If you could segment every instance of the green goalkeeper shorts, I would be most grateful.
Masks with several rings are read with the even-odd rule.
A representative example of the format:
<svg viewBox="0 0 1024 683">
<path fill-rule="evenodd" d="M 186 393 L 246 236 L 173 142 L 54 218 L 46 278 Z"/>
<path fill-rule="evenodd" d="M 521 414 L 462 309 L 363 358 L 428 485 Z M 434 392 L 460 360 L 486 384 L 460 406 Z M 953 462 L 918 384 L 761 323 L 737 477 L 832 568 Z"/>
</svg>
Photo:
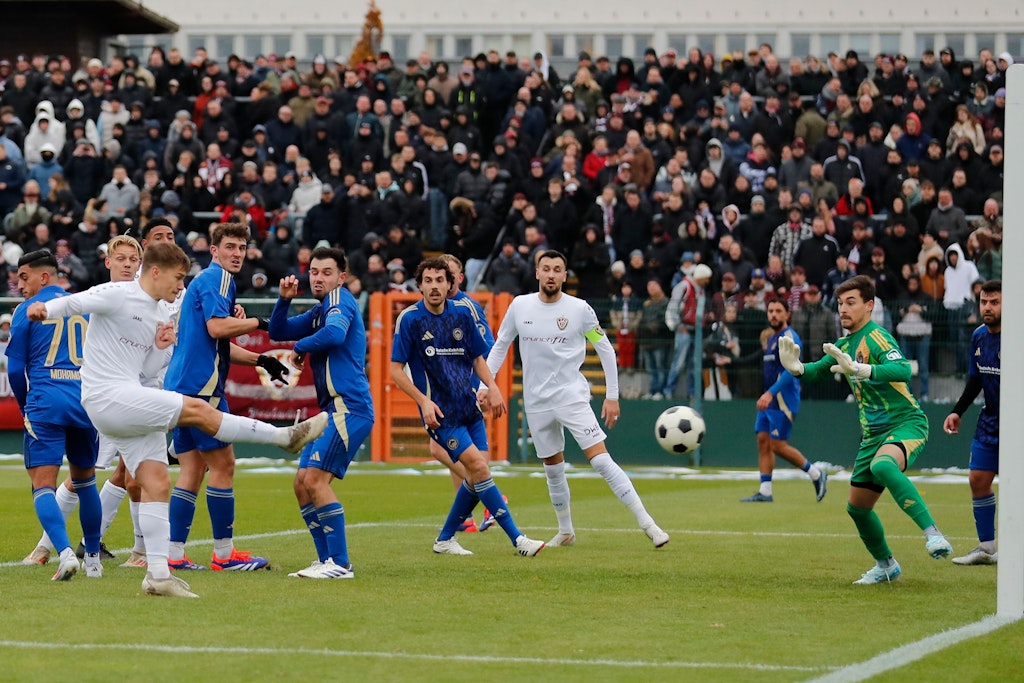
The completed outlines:
<svg viewBox="0 0 1024 683">
<path fill-rule="evenodd" d="M 887 444 L 900 444 L 906 455 L 906 469 L 911 467 L 927 442 L 929 430 L 927 418 L 922 415 L 908 420 L 885 431 L 862 440 L 855 462 L 853 473 L 851 477 L 851 485 L 879 491 L 884 490 L 884 486 L 876 479 L 870 470 L 871 463 L 880 448 Z"/>
</svg>

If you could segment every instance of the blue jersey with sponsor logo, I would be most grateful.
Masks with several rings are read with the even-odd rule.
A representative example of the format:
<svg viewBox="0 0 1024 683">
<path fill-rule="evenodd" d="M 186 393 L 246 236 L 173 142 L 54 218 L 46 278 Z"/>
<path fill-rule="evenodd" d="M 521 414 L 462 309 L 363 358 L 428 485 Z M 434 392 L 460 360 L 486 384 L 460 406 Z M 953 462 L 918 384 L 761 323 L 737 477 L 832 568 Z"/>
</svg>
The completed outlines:
<svg viewBox="0 0 1024 683">
<path fill-rule="evenodd" d="M 473 368 L 474 358 L 487 356 L 488 348 L 477 327 L 478 317 L 471 304 L 465 301 L 446 300 L 442 314 L 431 313 L 422 301 L 401 311 L 396 322 L 391 361 L 407 364 L 414 385 L 440 407 L 444 417 L 441 425 L 449 427 L 471 424 L 483 418 L 478 408 L 475 391 L 480 382 Z"/>
<path fill-rule="evenodd" d="M 320 408 L 327 412 L 355 414 L 373 420 L 374 412 L 371 393 L 366 373 L 366 334 L 358 304 L 351 293 L 343 287 L 337 287 L 306 313 L 287 318 L 290 300 L 278 299 L 270 319 L 269 334 L 275 340 L 298 340 L 294 347 L 295 352 L 308 355 L 308 363 L 312 370 Z"/>
<path fill-rule="evenodd" d="M 227 318 L 233 315 L 236 293 L 233 277 L 217 263 L 213 262 L 190 283 L 182 300 L 180 309 L 176 345 L 164 381 L 164 388 L 181 394 L 209 399 L 213 397 L 222 398 L 230 360 L 230 339 L 215 339 L 209 334 L 206 323 L 213 318 Z"/>
<path fill-rule="evenodd" d="M 973 332 L 971 344 L 971 360 L 969 371 L 970 377 L 980 377 L 985 402 L 980 412 L 974 438 L 983 444 L 997 445 L 999 438 L 999 413 L 1001 358 L 1000 351 L 1002 334 L 989 332 L 987 327 L 982 325 Z"/>
<path fill-rule="evenodd" d="M 793 328 L 787 327 L 769 338 L 763 357 L 763 387 L 765 391 L 770 391 L 775 395 L 768 409 L 782 410 L 791 421 L 800 408 L 800 386 L 798 380 L 783 367 L 779 358 L 778 345 L 779 339 L 784 336 L 790 337 L 797 346 L 801 346 L 801 340 Z"/>
<path fill-rule="evenodd" d="M 29 421 L 75 427 L 91 428 L 92 424 L 81 404 L 81 384 L 80 369 L 83 359 L 83 348 L 88 322 L 84 315 L 76 315 L 37 322 L 30 321 L 26 315 L 27 308 L 34 302 L 45 302 L 67 295 L 62 288 L 53 285 L 44 288 L 17 308 L 12 316 L 11 335 L 6 351 L 12 372 L 21 367 L 27 382 L 27 393 L 24 397 L 24 417 Z"/>
<path fill-rule="evenodd" d="M 487 346 L 488 354 L 495 342 L 495 337 L 488 323 L 484 309 L 474 298 L 461 290 L 452 297 L 452 301 L 458 302 L 465 301 L 471 305 L 477 318 L 477 327 Z"/>
</svg>

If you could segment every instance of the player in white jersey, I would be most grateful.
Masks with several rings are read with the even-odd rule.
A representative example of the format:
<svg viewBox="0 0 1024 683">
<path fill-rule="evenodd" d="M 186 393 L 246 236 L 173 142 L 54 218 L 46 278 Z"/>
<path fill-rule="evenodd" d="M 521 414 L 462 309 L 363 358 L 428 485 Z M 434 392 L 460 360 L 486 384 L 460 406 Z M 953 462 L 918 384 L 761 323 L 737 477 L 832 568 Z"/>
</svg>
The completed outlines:
<svg viewBox="0 0 1024 683">
<path fill-rule="evenodd" d="M 646 510 L 629 477 L 607 452 L 604 433 L 590 405 L 590 386 L 580 371 L 585 358 L 587 340 L 597 349 L 606 380 L 606 397 L 600 415 L 611 429 L 620 416 L 616 359 L 614 349 L 605 334 L 592 307 L 585 301 L 561 292 L 567 277 L 567 259 L 561 252 L 550 250 L 539 254 L 536 275 L 539 282 L 539 293 L 516 296 L 506 313 L 487 361 L 492 374 L 501 368 L 512 342 L 518 337 L 523 366 L 523 393 L 526 416 L 538 457 L 543 460 L 550 498 L 558 520 L 559 532 L 547 545 L 568 546 L 576 542 L 570 509 L 570 492 L 565 473 L 564 448 L 564 429 L 568 429 L 592 465 L 635 516 L 640 526 L 658 549 L 668 543 L 669 535 L 658 527 Z"/>
<path fill-rule="evenodd" d="M 148 571 L 142 585 L 145 594 L 196 597 L 186 582 L 171 576 L 167 563 L 169 540 L 168 505 L 170 482 L 167 466 L 165 431 L 177 425 L 194 426 L 225 441 L 271 442 L 293 453 L 322 433 L 328 417 L 324 412 L 292 427 L 281 428 L 252 419 L 221 413 L 204 401 L 146 385 L 146 381 L 157 378 L 165 365 L 167 349 L 175 343 L 174 325 L 163 302 L 173 302 L 181 290 L 190 264 L 187 255 L 173 243 L 151 244 L 144 252 L 141 277 L 137 281 L 108 283 L 57 300 L 33 303 L 27 311 L 28 318 L 36 321 L 76 314 L 90 314 L 90 329 L 83 352 L 82 379 L 82 403 L 94 425 L 112 441 L 125 460 L 127 470 L 143 488 L 139 516 L 146 544 Z"/>
<path fill-rule="evenodd" d="M 99 492 L 102 508 L 101 537 L 104 536 L 116 517 L 120 503 L 127 494 L 130 500 L 130 512 L 133 524 L 134 542 L 129 558 L 120 566 L 125 567 L 146 567 L 146 560 L 144 540 L 138 521 L 138 508 L 141 498 L 141 489 L 127 471 L 112 442 L 100 433 L 97 469 L 107 469 L 116 457 L 118 464 Z M 129 235 L 117 235 L 108 242 L 105 265 L 109 272 L 111 282 L 123 282 L 138 279 L 143 250 L 149 242 L 174 242 L 173 228 L 164 219 L 156 219 L 147 224 L 143 232 L 142 244 Z M 33 551 L 23 559 L 22 563 L 28 565 L 47 564 L 54 548 L 49 536 L 44 532 Z M 66 519 L 78 504 L 78 497 L 69 477 L 57 491 L 56 500 Z M 107 548 L 105 543 L 101 542 L 100 557 L 105 560 L 115 559 Z M 181 297 L 177 301 L 169 304 L 165 302 L 173 316 Z M 84 541 L 79 543 L 76 552 L 80 558 L 84 555 Z"/>
</svg>

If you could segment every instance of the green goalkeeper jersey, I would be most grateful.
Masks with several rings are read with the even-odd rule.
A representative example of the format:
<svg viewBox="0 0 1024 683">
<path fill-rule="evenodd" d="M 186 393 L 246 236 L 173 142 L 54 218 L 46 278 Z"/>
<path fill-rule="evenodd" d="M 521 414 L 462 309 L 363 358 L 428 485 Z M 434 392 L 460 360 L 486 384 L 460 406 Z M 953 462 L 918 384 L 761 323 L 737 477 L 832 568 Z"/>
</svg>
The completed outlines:
<svg viewBox="0 0 1024 683">
<path fill-rule="evenodd" d="M 903 356 L 897 343 L 889 332 L 871 320 L 863 328 L 836 341 L 836 346 L 858 362 L 870 364 L 872 368 L 870 379 L 863 379 L 850 375 L 846 376 L 857 402 L 863 437 L 867 438 L 885 432 L 909 419 L 927 419 L 912 393 L 909 384 L 912 373 L 911 365 Z M 836 362 L 828 355 L 819 360 L 806 364 L 801 378 L 813 381 L 831 375 L 831 368 Z"/>
</svg>

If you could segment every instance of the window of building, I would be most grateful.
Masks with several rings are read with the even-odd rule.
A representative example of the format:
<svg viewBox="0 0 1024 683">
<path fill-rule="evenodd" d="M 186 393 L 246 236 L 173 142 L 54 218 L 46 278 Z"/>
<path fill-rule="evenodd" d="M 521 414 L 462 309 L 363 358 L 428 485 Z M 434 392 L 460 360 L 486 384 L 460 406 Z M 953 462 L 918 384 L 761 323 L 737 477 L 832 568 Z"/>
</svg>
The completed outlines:
<svg viewBox="0 0 1024 683">
<path fill-rule="evenodd" d="M 306 36 L 306 56 L 313 57 L 319 54 L 326 56 L 325 46 L 326 44 L 326 36 L 322 34 L 310 34 Z"/>
<path fill-rule="evenodd" d="M 425 38 L 425 50 L 430 54 L 432 58 L 439 58 L 447 56 L 445 53 L 444 40 L 444 36 L 432 35 L 427 35 Z"/>
<path fill-rule="evenodd" d="M 207 45 L 207 36 L 203 35 L 189 35 L 187 42 L 188 55 L 185 57 L 186 61 L 190 61 L 196 50 Z"/>
<path fill-rule="evenodd" d="M 841 49 L 840 42 L 840 34 L 820 34 L 819 39 L 819 45 L 818 56 L 824 61 L 829 53 L 840 53 Z"/>
<path fill-rule="evenodd" d="M 247 35 L 243 37 L 243 49 L 244 55 L 248 60 L 252 60 L 259 54 L 263 53 L 263 35 Z"/>
<path fill-rule="evenodd" d="M 272 52 L 276 53 L 281 58 L 288 52 L 292 50 L 292 39 L 291 35 L 284 34 L 286 35 L 272 35 L 271 40 Z"/>
<path fill-rule="evenodd" d="M 803 59 L 810 55 L 811 51 L 811 35 L 804 33 L 793 33 L 791 36 L 791 56 Z"/>
<path fill-rule="evenodd" d="M 941 49 L 947 47 L 952 49 L 957 60 L 961 60 L 964 58 L 965 48 L 965 36 L 961 33 L 957 33 L 947 32 L 945 36 L 945 42 Z"/>
<path fill-rule="evenodd" d="M 410 54 L 409 47 L 410 39 L 409 35 L 391 35 L 391 55 L 394 63 L 399 64 L 403 64 L 409 58 Z"/>
<path fill-rule="evenodd" d="M 689 37 L 685 34 L 669 34 L 667 48 L 675 49 L 679 54 L 684 55 L 686 54 L 689 46 Z M 638 45 L 636 53 L 638 57 L 642 55 L 647 46 L 642 47 Z"/>
<path fill-rule="evenodd" d="M 935 38 L 934 34 L 928 33 L 919 33 L 915 35 L 915 53 L 909 56 L 912 60 L 919 59 L 924 51 L 930 49 L 935 50 Z"/>
<path fill-rule="evenodd" d="M 973 54 L 969 56 L 964 55 L 964 58 L 970 58 L 973 60 L 981 49 L 987 49 L 992 50 L 995 45 L 995 33 L 977 33 L 975 36 L 975 49 Z"/>
<path fill-rule="evenodd" d="M 624 43 L 622 35 L 611 35 L 605 37 L 605 53 L 613 63 L 624 54 Z M 598 55 L 591 54 L 596 59 Z"/>
<path fill-rule="evenodd" d="M 473 41 L 472 37 L 462 36 L 457 36 L 454 41 L 455 47 L 455 56 L 459 58 L 476 56 L 473 53 Z"/>
<path fill-rule="evenodd" d="M 739 51 L 745 53 L 746 49 L 746 34 L 730 33 L 732 34 L 726 34 L 726 50 L 731 53 Z"/>
<path fill-rule="evenodd" d="M 716 34 L 699 34 L 696 36 L 697 40 L 696 46 L 700 49 L 702 53 L 715 52 L 715 44 Z"/>
<path fill-rule="evenodd" d="M 1021 59 L 1024 54 L 1024 33 L 1006 33 L 1007 49 L 1015 59 Z"/>
<path fill-rule="evenodd" d="M 873 59 L 872 48 L 872 34 L 854 33 L 849 35 L 849 49 L 856 51 L 861 61 L 869 62 Z"/>
<path fill-rule="evenodd" d="M 351 55 L 355 40 L 354 35 L 335 35 L 334 40 L 336 56 L 342 56 L 347 60 L 350 55 Z"/>
<path fill-rule="evenodd" d="M 234 35 L 217 35 L 214 39 L 214 47 L 213 45 L 214 56 L 222 60 L 225 59 L 234 52 Z"/>
<path fill-rule="evenodd" d="M 773 33 L 757 33 L 756 38 L 757 46 L 759 47 L 763 44 L 767 44 L 771 46 L 774 51 L 777 44 L 777 35 Z"/>
<path fill-rule="evenodd" d="M 521 58 L 525 56 L 532 57 L 532 37 L 528 34 L 512 35 L 512 50 L 516 52 L 517 57 Z"/>
<path fill-rule="evenodd" d="M 901 38 L 900 34 L 896 33 L 883 33 L 879 35 L 879 51 L 884 54 L 893 55 L 900 52 Z"/>
<path fill-rule="evenodd" d="M 546 41 L 547 53 L 549 58 L 566 56 L 566 45 L 565 36 L 560 34 L 549 34 Z"/>
<path fill-rule="evenodd" d="M 642 55 L 647 48 L 653 46 L 653 35 L 649 34 L 633 34 L 633 47 L 632 54 L 638 57 Z M 608 48 L 607 53 L 610 59 L 614 62 L 619 56 L 625 56 L 626 48 L 629 46 L 624 45 L 622 51 L 616 55 Z M 670 41 L 668 47 L 675 47 Z M 681 48 L 676 47 L 677 51 Z"/>
<path fill-rule="evenodd" d="M 576 34 L 576 52 L 585 50 L 593 56 L 592 54 L 595 50 L 595 38 L 594 34 Z"/>
</svg>

